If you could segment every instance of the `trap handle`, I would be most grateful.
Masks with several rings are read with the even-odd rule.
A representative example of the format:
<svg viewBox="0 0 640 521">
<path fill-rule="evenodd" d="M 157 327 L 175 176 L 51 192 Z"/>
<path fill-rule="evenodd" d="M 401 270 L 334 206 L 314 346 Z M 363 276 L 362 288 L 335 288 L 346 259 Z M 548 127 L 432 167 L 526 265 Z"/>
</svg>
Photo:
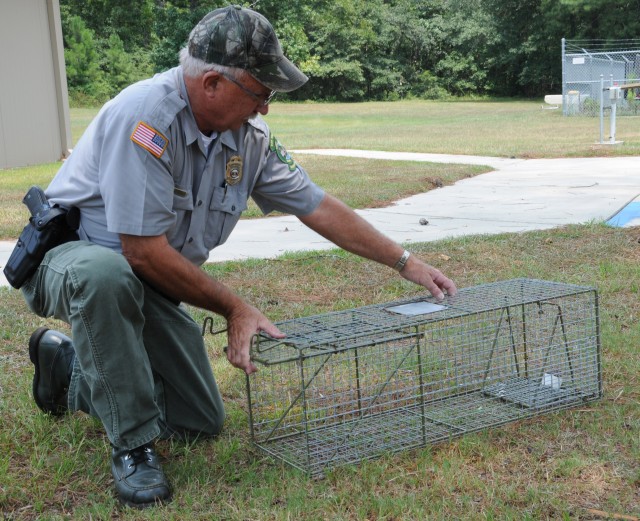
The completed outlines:
<svg viewBox="0 0 640 521">
<path fill-rule="evenodd" d="M 264 332 L 253 334 L 250 347 L 250 353 L 253 358 L 253 353 L 259 354 L 263 353 L 285 344 L 284 340 L 279 340 L 272 337 Z M 260 340 L 261 338 L 265 340 L 272 340 L 273 342 L 266 346 L 262 347 Z"/>
<path fill-rule="evenodd" d="M 226 327 L 222 329 L 216 330 L 214 332 L 213 328 L 214 324 L 213 317 L 207 316 L 204 320 L 202 326 L 201 333 L 204 337 L 207 332 L 212 335 L 216 335 L 227 331 Z M 225 350 L 226 352 L 226 347 Z"/>
</svg>

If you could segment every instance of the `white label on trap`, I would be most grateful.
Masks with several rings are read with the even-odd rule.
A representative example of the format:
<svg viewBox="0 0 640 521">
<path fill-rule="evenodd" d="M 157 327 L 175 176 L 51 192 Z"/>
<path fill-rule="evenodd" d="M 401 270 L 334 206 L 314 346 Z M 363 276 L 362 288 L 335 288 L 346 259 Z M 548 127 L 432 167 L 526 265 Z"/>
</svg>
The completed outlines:
<svg viewBox="0 0 640 521">
<path fill-rule="evenodd" d="M 548 373 L 544 373 L 542 380 L 541 385 L 546 387 L 550 387 L 554 389 L 560 389 L 562 381 L 562 378 Z"/>
<path fill-rule="evenodd" d="M 448 308 L 446 306 L 427 302 L 413 302 L 415 303 L 404 304 L 387 308 L 386 309 L 391 312 L 404 315 L 415 315 L 428 314 Z"/>
</svg>

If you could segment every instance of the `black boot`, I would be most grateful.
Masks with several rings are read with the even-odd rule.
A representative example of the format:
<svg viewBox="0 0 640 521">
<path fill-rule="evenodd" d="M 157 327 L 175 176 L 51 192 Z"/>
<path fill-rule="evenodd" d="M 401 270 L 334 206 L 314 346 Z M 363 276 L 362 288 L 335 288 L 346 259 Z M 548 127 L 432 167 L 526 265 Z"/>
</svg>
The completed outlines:
<svg viewBox="0 0 640 521">
<path fill-rule="evenodd" d="M 156 505 L 170 501 L 171 495 L 169 485 L 159 463 L 158 458 L 151 443 L 130 450 L 113 448 L 111 466 L 117 493 L 121 502 L 129 506 L 140 508 Z"/>
<path fill-rule="evenodd" d="M 33 380 L 33 396 L 38 407 L 44 412 L 54 415 L 63 415 L 68 409 L 68 391 L 75 355 L 71 339 L 62 333 L 43 327 L 35 331 L 31 336 L 29 342 L 29 352 L 30 358 L 35 367 L 35 372 Z"/>
</svg>

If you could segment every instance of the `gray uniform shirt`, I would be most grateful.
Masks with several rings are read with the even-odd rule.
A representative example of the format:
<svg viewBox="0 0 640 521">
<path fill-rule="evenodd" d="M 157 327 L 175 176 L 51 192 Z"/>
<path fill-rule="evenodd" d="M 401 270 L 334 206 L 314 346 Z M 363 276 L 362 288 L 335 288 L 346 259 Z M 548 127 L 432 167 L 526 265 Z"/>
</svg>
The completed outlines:
<svg viewBox="0 0 640 521">
<path fill-rule="evenodd" d="M 128 87 L 102 108 L 46 190 L 50 202 L 66 207 L 77 206 L 81 212 L 79 237 L 121 252 L 119 233 L 143 236 L 167 235 L 170 245 L 198 266 L 207 260 L 210 250 L 225 242 L 252 197 L 265 214 L 275 210 L 296 215 L 309 215 L 318 205 L 325 194 L 293 160 L 272 134 L 263 119 L 258 117 L 245 124 L 237 131 L 226 131 L 216 136 L 207 152 L 191 111 L 180 67 Z"/>
</svg>

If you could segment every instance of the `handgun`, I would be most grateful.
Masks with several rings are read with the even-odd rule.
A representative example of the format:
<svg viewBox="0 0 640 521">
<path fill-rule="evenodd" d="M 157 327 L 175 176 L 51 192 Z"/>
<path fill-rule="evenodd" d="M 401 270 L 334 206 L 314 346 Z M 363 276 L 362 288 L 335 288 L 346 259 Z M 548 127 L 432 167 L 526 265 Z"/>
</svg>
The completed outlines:
<svg viewBox="0 0 640 521">
<path fill-rule="evenodd" d="M 59 207 L 50 205 L 43 190 L 38 186 L 32 186 L 25 195 L 22 201 L 27 207 L 31 214 L 30 220 L 37 230 L 41 230 L 53 219 L 66 213 L 66 210 Z"/>
</svg>

